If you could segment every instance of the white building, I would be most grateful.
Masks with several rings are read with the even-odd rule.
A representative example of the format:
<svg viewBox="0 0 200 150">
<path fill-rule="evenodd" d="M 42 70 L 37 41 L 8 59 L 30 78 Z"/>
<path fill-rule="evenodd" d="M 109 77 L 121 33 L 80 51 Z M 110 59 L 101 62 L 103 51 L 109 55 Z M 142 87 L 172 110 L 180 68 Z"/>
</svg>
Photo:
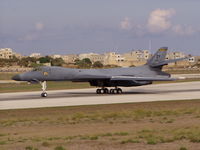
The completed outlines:
<svg viewBox="0 0 200 150">
<path fill-rule="evenodd" d="M 71 64 L 75 63 L 75 60 L 79 59 L 78 55 L 74 54 L 69 54 L 67 55 L 62 55 L 62 59 L 66 62 L 65 63 Z"/>
<path fill-rule="evenodd" d="M 22 56 L 21 55 L 14 52 L 13 51 L 11 48 L 1 48 L 0 51 L 0 58 L 3 59 L 10 59 L 14 57 L 12 56 L 18 57 L 16 58 L 21 58 Z"/>
<path fill-rule="evenodd" d="M 93 53 L 87 53 L 83 54 L 79 54 L 79 60 L 81 60 L 85 58 L 89 58 L 91 61 L 93 63 L 97 61 L 101 61 L 99 62 L 104 63 L 104 58 L 105 56 L 101 54 Z"/>
<path fill-rule="evenodd" d="M 151 56 L 149 51 L 147 50 L 131 50 L 133 51 L 123 54 L 123 58 L 124 57 L 126 61 L 131 62 L 141 61 L 145 61 L 149 59 L 150 57 Z"/>
<path fill-rule="evenodd" d="M 167 53 L 166 58 L 166 60 L 171 59 L 177 59 L 186 57 L 186 55 L 184 53 L 180 52 L 169 52 L 171 53 Z"/>
<path fill-rule="evenodd" d="M 118 54 L 114 52 L 110 52 L 103 54 L 105 55 L 104 60 L 104 64 L 107 65 L 121 65 L 120 62 L 124 62 L 125 60 L 125 58 L 120 54 Z"/>
<path fill-rule="evenodd" d="M 30 57 L 39 58 L 41 57 L 41 54 L 39 53 L 32 53 L 30 56 Z"/>
<path fill-rule="evenodd" d="M 63 57 L 61 55 L 57 54 L 53 55 L 50 56 L 54 59 Z"/>
</svg>

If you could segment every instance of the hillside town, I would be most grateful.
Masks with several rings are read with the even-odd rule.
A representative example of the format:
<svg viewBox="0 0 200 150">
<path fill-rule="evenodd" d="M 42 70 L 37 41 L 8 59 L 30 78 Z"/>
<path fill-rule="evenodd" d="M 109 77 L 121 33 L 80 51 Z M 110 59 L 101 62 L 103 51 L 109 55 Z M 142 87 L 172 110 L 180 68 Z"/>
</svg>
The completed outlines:
<svg viewBox="0 0 200 150">
<path fill-rule="evenodd" d="M 93 53 L 73 54 L 68 54 L 64 55 L 56 54 L 47 56 L 43 56 L 39 53 L 33 53 L 28 56 L 23 56 L 22 54 L 16 53 L 13 49 L 9 48 L 1 48 L 0 51 L 0 71 L 26 71 L 32 68 L 45 65 L 48 66 L 59 66 L 75 68 L 97 68 L 122 67 L 139 66 L 145 64 L 147 61 L 152 55 L 149 50 L 132 50 L 129 52 L 121 54 L 114 52 L 109 52 L 102 54 Z M 192 56 L 176 51 L 172 51 L 167 54 L 166 59 L 177 59 L 181 58 L 188 57 L 188 59 L 175 63 L 168 64 L 168 68 L 172 67 L 179 68 L 194 68 L 198 69 L 199 68 L 200 56 Z"/>
</svg>

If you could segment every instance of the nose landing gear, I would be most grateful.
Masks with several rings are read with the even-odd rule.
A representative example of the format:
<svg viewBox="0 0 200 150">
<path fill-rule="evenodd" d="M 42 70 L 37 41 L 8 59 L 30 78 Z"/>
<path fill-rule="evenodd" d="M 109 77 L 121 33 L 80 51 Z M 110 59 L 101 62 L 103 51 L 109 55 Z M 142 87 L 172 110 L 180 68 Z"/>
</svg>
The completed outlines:
<svg viewBox="0 0 200 150">
<path fill-rule="evenodd" d="M 42 92 L 44 93 L 41 93 L 41 97 L 47 97 L 47 93 L 46 92 Z"/>
<path fill-rule="evenodd" d="M 46 91 L 47 87 L 46 81 L 42 81 L 44 82 L 40 82 L 41 86 L 42 86 L 42 90 L 41 97 L 47 97 L 48 95 Z"/>
</svg>

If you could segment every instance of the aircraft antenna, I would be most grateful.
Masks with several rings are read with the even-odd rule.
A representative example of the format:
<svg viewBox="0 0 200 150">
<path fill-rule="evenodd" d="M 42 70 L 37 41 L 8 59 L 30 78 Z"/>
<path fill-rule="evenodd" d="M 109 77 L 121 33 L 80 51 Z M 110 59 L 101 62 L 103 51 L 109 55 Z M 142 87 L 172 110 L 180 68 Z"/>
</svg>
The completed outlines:
<svg viewBox="0 0 200 150">
<path fill-rule="evenodd" d="M 151 51 L 152 47 L 152 42 L 153 41 L 149 40 L 149 51 Z"/>
</svg>

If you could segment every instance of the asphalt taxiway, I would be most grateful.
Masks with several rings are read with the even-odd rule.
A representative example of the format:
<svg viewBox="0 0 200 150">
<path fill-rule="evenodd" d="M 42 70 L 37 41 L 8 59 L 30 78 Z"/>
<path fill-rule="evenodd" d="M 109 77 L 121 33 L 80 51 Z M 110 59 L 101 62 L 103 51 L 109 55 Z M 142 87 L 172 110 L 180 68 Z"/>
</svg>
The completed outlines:
<svg viewBox="0 0 200 150">
<path fill-rule="evenodd" d="M 96 89 L 95 88 L 85 89 L 66 90 L 48 91 L 48 98 L 40 98 L 41 91 L 35 92 L 28 92 L 10 93 L 6 93 L 0 94 L 0 110 L 7 109 L 11 109 L 34 108 L 46 107 L 67 106 L 87 105 L 104 104 L 122 103 L 145 102 L 154 101 L 177 100 L 200 99 L 200 82 L 184 82 L 180 83 L 155 84 L 146 86 L 137 87 L 123 88 L 123 94 L 102 94 L 98 95 L 95 93 Z"/>
</svg>

